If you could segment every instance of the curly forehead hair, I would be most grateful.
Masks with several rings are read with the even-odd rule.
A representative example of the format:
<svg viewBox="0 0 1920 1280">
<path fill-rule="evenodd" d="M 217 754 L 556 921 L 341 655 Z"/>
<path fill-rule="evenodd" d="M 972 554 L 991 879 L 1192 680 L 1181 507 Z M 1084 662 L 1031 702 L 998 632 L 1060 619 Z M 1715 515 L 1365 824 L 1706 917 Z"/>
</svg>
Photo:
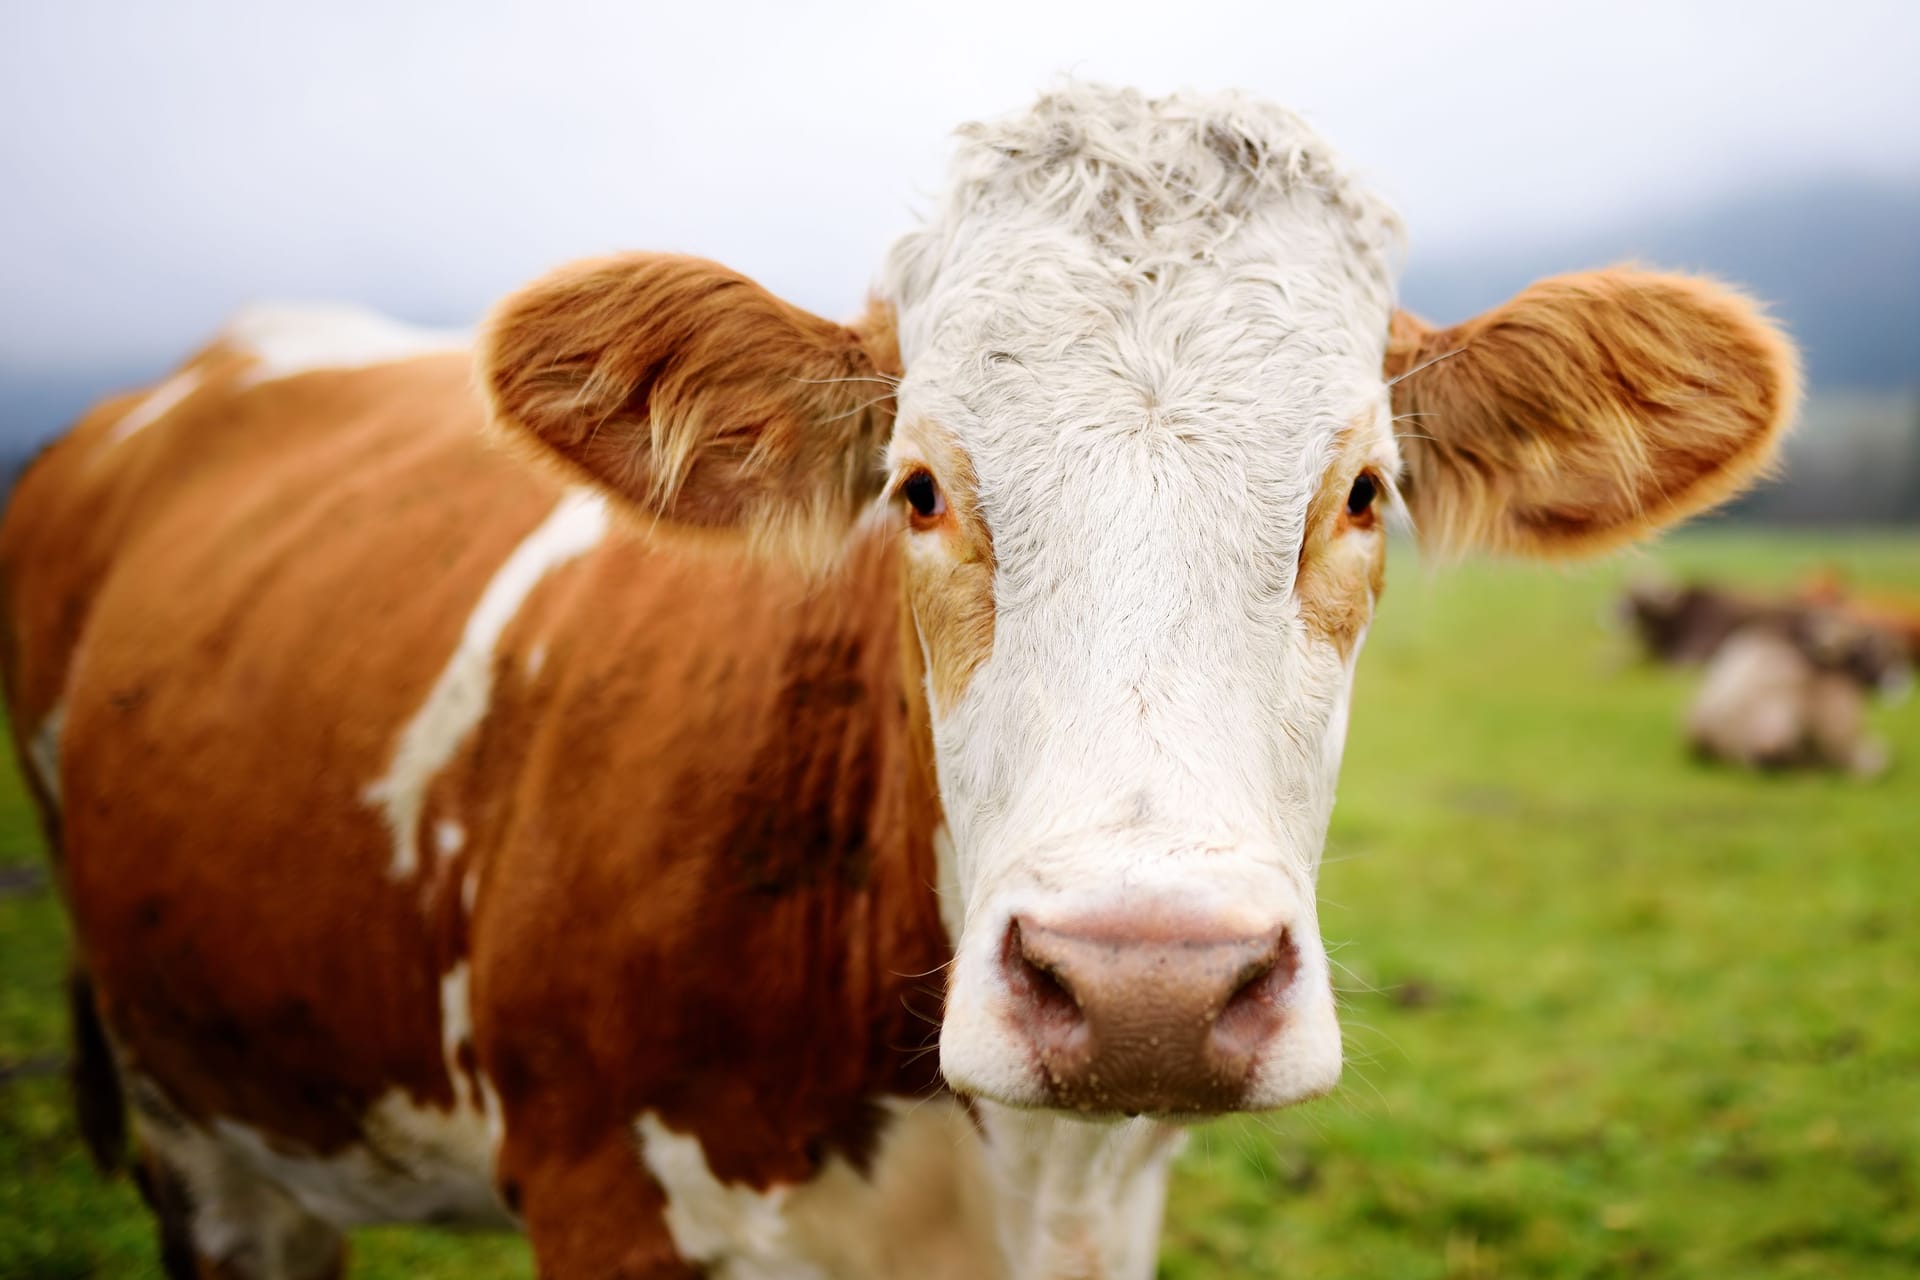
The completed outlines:
<svg viewBox="0 0 1920 1280">
<path fill-rule="evenodd" d="M 1152 99 L 1135 90 L 1071 82 L 1014 116 L 962 126 L 945 196 L 926 226 L 897 244 L 888 273 L 891 295 L 906 301 L 915 297 L 962 224 L 992 215 L 1038 217 L 1092 239 L 1118 268 L 1152 272 L 1181 262 L 1208 261 L 1247 219 L 1277 204 L 1317 198 L 1344 216 L 1349 245 L 1384 282 L 1402 243 L 1402 226 L 1391 208 L 1348 175 L 1332 149 L 1296 113 L 1239 93 L 1177 94 Z"/>
</svg>

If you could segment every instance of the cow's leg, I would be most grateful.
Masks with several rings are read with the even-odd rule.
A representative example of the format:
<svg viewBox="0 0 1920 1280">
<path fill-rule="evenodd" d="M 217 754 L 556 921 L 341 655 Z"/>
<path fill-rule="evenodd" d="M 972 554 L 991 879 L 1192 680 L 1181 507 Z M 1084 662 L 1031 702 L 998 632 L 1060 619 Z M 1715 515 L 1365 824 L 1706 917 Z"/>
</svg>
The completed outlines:
<svg viewBox="0 0 1920 1280">
<path fill-rule="evenodd" d="M 679 1256 L 665 1221 L 666 1196 L 641 1163 L 635 1140 L 630 1133 L 619 1133 L 581 1157 L 564 1157 L 529 1149 L 533 1144 L 515 1141 L 511 1118 L 498 1169 L 503 1199 L 522 1216 L 542 1280 L 695 1280 L 702 1272 Z"/>
<path fill-rule="evenodd" d="M 133 1176 L 142 1197 L 156 1220 L 161 1265 L 167 1280 L 196 1280 L 199 1270 L 192 1241 L 191 1224 L 192 1205 L 181 1176 L 154 1153 L 143 1145 L 134 1163 Z"/>
<path fill-rule="evenodd" d="M 112 1047 L 100 1020 L 90 977 L 77 958 L 69 970 L 68 988 L 71 1046 L 69 1080 L 80 1132 L 97 1169 L 103 1174 L 115 1174 L 124 1164 L 127 1136 L 126 1108 Z"/>
<path fill-rule="evenodd" d="M 156 1120 L 144 1106 L 134 1124 L 140 1153 L 136 1177 L 141 1191 L 157 1220 L 161 1258 L 168 1280 L 338 1280 L 345 1275 L 346 1250 L 344 1236 L 336 1227 L 306 1212 L 283 1190 L 264 1179 L 210 1135 L 173 1114 Z"/>
</svg>

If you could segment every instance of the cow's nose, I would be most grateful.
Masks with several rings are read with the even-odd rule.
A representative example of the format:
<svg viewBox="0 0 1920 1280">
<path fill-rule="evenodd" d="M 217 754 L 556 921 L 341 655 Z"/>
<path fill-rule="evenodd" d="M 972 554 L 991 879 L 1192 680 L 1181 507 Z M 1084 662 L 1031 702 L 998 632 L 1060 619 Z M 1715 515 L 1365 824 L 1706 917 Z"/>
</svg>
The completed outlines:
<svg viewBox="0 0 1920 1280">
<path fill-rule="evenodd" d="M 1176 1114 L 1234 1110 L 1248 1093 L 1263 1050 L 1280 1032 L 1285 1018 L 1281 1002 L 1298 968 L 1298 953 L 1284 926 L 1251 936 L 1191 926 L 1179 929 L 1130 927 L 1125 918 L 1043 924 L 1027 916 L 1015 916 L 1005 937 L 1001 958 L 1013 1000 L 1012 1021 L 1028 1040 L 1056 1105 L 1090 1112 Z"/>
</svg>

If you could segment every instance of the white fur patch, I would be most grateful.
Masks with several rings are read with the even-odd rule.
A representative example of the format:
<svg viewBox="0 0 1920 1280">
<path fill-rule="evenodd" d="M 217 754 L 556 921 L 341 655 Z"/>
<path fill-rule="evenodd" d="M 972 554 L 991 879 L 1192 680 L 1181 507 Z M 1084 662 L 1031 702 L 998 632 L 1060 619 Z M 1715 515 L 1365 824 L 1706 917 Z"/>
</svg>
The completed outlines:
<svg viewBox="0 0 1920 1280">
<path fill-rule="evenodd" d="M 1147 1280 L 1154 1275 L 1166 1189 L 1172 1160 L 1184 1142 L 1185 1130 L 1144 1119 L 1113 1123 L 1090 1122 L 1050 1112 L 1017 1110 L 986 1102 L 978 1104 L 988 1134 L 987 1155 L 999 1194 L 1003 1245 L 1015 1276 L 1098 1276 L 1105 1280 Z"/>
<path fill-rule="evenodd" d="M 460 1047 L 471 1039 L 472 1031 L 469 988 L 470 970 L 467 961 L 462 961 L 442 976 L 440 986 L 442 1044 L 444 1063 L 459 1105 L 478 1108 L 479 1100 L 473 1097 L 471 1084 L 458 1062 Z"/>
<path fill-rule="evenodd" d="M 951 834 L 946 824 L 942 822 L 935 827 L 932 840 L 935 857 L 940 916 L 950 944 L 960 938 L 964 920 L 964 901 L 959 879 L 955 851 Z"/>
<path fill-rule="evenodd" d="M 215 1138 L 195 1128 L 173 1130 L 137 1123 L 143 1139 L 186 1184 L 190 1206 L 188 1229 L 195 1251 L 207 1260 L 240 1273 L 284 1280 L 315 1280 L 332 1276 L 344 1242 L 339 1230 L 307 1210 L 294 1196 L 264 1179 L 246 1159 Z"/>
<path fill-rule="evenodd" d="M 790 1188 L 777 1186 L 764 1192 L 723 1183 L 712 1172 L 698 1138 L 673 1132 L 653 1112 L 643 1114 L 635 1124 L 643 1161 L 667 1194 L 666 1221 L 678 1251 L 684 1259 L 705 1264 L 726 1263 L 728 1277 L 813 1277 L 822 1274 L 815 1268 L 798 1266 L 783 1210 Z"/>
<path fill-rule="evenodd" d="M 436 852 L 442 859 L 456 856 L 464 846 L 466 837 L 465 828 L 456 821 L 444 819 L 434 823 L 434 835 Z"/>
<path fill-rule="evenodd" d="M 995 1228 L 995 1193 L 973 1124 L 956 1100 L 888 1100 L 889 1117 L 868 1170 L 864 1173 L 834 1157 L 807 1183 L 761 1190 L 724 1183 L 713 1174 L 698 1138 L 672 1131 L 651 1111 L 635 1122 L 643 1161 L 667 1195 L 666 1221 L 680 1255 L 706 1267 L 715 1280 L 898 1280 L 979 1280 L 1006 1274 Z"/>
<path fill-rule="evenodd" d="M 386 1095 L 361 1119 L 367 1142 L 326 1157 L 303 1152 L 251 1127 L 221 1117 L 203 1127 L 180 1113 L 151 1081 L 134 1074 L 128 1082 L 140 1139 L 186 1182 L 194 1207 L 192 1226 L 196 1247 L 213 1259 L 243 1259 L 250 1273 L 288 1279 L 327 1275 L 344 1227 L 420 1221 L 494 1229 L 514 1225 L 492 1191 L 492 1142 L 484 1114 L 468 1107 L 447 1112 L 416 1106 L 398 1089 Z"/>
<path fill-rule="evenodd" d="M 175 375 L 163 382 L 135 405 L 113 428 L 108 438 L 108 444 L 120 443 L 159 421 L 198 389 L 202 383 L 202 375 L 196 370 L 186 370 Z"/>
<path fill-rule="evenodd" d="M 142 1078 L 137 1089 L 148 1115 L 158 1107 L 168 1114 L 168 1122 L 142 1131 L 189 1180 L 207 1226 L 204 1245 L 216 1257 L 232 1253 L 246 1234 L 288 1236 L 294 1219 L 270 1212 L 276 1196 L 284 1195 L 304 1213 L 334 1228 L 400 1222 L 427 1222 L 480 1227 L 506 1227 L 514 1224 L 494 1193 L 493 1158 L 503 1132 L 498 1098 L 484 1076 L 475 1083 L 459 1065 L 459 1049 L 472 1035 L 468 964 L 461 962 L 441 978 L 442 1050 L 456 1102 L 450 1110 L 419 1106 L 399 1089 L 389 1091 L 360 1119 L 366 1142 L 326 1157 L 303 1152 L 248 1126 L 218 1117 L 208 1129 L 193 1125 L 165 1102 L 157 1088 Z"/>
<path fill-rule="evenodd" d="M 483 1110 L 462 1105 L 449 1112 L 417 1106 L 397 1090 L 383 1097 L 362 1120 L 368 1139 L 366 1144 L 324 1157 L 294 1153 L 255 1130 L 224 1119 L 214 1123 L 217 1140 L 291 1195 L 312 1215 L 339 1226 L 424 1222 L 483 1227 L 504 1227 L 512 1224 L 493 1191 L 493 1143 Z"/>
<path fill-rule="evenodd" d="M 60 745 L 66 710 L 64 701 L 53 708 L 30 737 L 27 752 L 29 765 L 55 810 L 61 807 L 62 793 L 59 765 Z"/>
<path fill-rule="evenodd" d="M 419 831 L 428 786 L 486 715 L 494 681 L 494 652 L 500 637 L 531 592 L 547 574 L 595 547 L 609 527 L 605 500 L 583 489 L 568 490 L 547 518 L 509 556 L 481 596 L 448 663 L 422 705 L 400 734 L 388 772 L 364 792 L 366 802 L 382 810 L 394 842 L 390 874 L 398 880 L 413 874 L 420 866 Z"/>
<path fill-rule="evenodd" d="M 317 370 L 355 368 L 396 362 L 425 355 L 465 351 L 473 341 L 469 333 L 412 326 L 354 305 L 324 304 L 258 304 L 239 312 L 222 331 L 221 339 L 255 358 L 241 381 L 246 386 Z"/>
</svg>

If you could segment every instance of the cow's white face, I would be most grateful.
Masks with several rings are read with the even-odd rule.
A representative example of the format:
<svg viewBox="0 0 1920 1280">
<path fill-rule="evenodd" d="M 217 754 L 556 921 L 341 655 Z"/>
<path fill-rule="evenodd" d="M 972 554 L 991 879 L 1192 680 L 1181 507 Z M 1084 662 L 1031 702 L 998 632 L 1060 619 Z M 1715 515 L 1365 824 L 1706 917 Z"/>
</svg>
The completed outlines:
<svg viewBox="0 0 1920 1280">
<path fill-rule="evenodd" d="M 713 262 L 638 253 L 566 267 L 505 302 L 487 327 L 481 373 L 495 418 L 665 527 L 731 535 L 821 570 L 877 509 L 899 523 L 906 597 L 922 653 L 946 824 L 942 895 L 956 943 L 941 1059 L 956 1086 L 998 1102 L 1100 1113 L 1194 1113 L 1277 1105 L 1330 1087 L 1340 1052 L 1312 887 L 1335 788 L 1355 659 L 1381 583 L 1383 514 L 1398 480 L 1423 541 L 1553 557 L 1606 549 L 1727 497 L 1769 461 L 1797 400 L 1793 351 L 1747 300 L 1713 283 L 1622 268 L 1549 279 L 1482 316 L 1439 330 L 1391 308 L 1392 215 L 1344 177 L 1325 146 L 1292 115 L 1236 96 L 1162 99 L 1077 86 L 1008 122 L 967 130 L 945 202 L 891 257 L 878 309 L 849 327 L 806 314 Z"/>
<path fill-rule="evenodd" d="M 1353 669 L 1385 554 L 1381 515 L 1399 467 L 1382 367 L 1390 313 L 1391 217 L 1337 173 L 1324 146 L 1289 113 L 1245 103 L 1234 113 L 1151 107 L 1135 95 L 1082 92 L 1049 99 L 1031 116 L 974 131 L 964 143 L 952 196 L 932 224 L 896 249 L 884 290 L 897 307 L 904 369 L 887 464 L 907 527 L 908 594 L 926 661 L 948 848 L 946 907 L 958 947 L 942 1038 L 942 1065 L 956 1086 L 1005 1101 L 1116 1112 L 1271 1107 L 1332 1086 L 1341 1054 L 1312 893 L 1342 749 Z M 1221 962 L 1136 993 L 1120 969 L 1183 965 L 1182 952 L 1217 944 Z M 1242 1043 L 1207 1046 L 1185 1032 L 1226 1015 L 1246 1019 Z M 1103 1039 L 1158 1036 L 1169 1049 L 1119 1062 Z M 1112 961 L 1103 952 L 1144 946 L 1149 954 Z"/>
</svg>

